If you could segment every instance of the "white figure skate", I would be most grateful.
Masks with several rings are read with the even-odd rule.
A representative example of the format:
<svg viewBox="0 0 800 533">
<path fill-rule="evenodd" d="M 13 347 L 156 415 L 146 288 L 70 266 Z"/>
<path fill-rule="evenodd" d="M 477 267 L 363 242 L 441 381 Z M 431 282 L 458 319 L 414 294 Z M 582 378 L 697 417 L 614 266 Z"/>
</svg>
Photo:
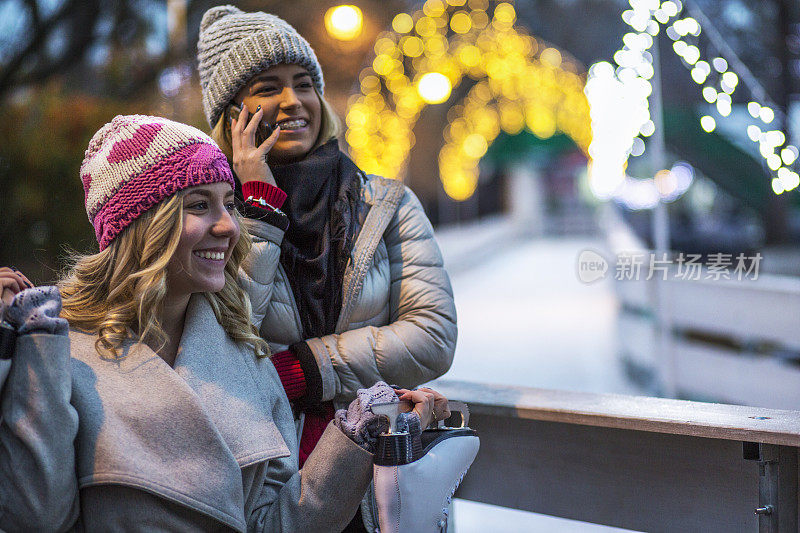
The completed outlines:
<svg viewBox="0 0 800 533">
<path fill-rule="evenodd" d="M 390 422 L 389 432 L 380 435 L 374 462 L 374 487 L 380 533 L 439 533 L 447 530 L 448 509 L 452 496 L 475 458 L 479 448 L 479 439 L 476 432 L 468 427 L 468 409 L 464 403 L 450 401 L 449 406 L 451 412 L 460 412 L 462 416 L 462 427 L 445 427 L 443 420 L 436 429 L 425 430 L 420 439 L 413 439 L 410 434 L 396 432 L 396 419 L 400 412 L 400 403 L 374 405 L 371 410 L 377 414 L 387 416 Z"/>
</svg>

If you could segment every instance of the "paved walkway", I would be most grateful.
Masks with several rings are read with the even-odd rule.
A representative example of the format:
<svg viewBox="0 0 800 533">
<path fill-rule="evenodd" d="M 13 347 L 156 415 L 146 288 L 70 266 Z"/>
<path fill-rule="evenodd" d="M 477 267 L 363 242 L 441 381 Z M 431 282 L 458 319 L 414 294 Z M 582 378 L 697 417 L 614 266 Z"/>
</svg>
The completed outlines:
<svg viewBox="0 0 800 533">
<path fill-rule="evenodd" d="M 454 364 L 445 377 L 460 380 L 595 392 L 634 394 L 641 392 L 626 381 L 616 357 L 616 327 L 617 303 L 609 280 L 589 285 L 581 283 L 576 277 L 576 262 L 579 253 L 586 248 L 601 249 L 602 243 L 587 237 L 512 241 L 484 256 L 468 269 L 455 268 L 452 277 L 458 314 L 459 338 Z M 443 248 L 448 245 L 451 234 L 442 240 Z M 449 250 L 444 250 L 447 265 Z"/>
</svg>

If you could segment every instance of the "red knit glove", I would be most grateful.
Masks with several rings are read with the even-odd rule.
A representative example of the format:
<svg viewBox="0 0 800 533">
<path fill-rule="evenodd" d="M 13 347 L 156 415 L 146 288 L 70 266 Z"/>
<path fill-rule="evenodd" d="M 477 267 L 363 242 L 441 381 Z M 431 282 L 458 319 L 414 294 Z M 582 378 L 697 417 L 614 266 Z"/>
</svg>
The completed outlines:
<svg viewBox="0 0 800 533">
<path fill-rule="evenodd" d="M 272 355 L 271 360 L 277 371 L 284 389 L 289 400 L 295 400 L 305 396 L 307 388 L 305 376 L 298 359 L 289 349 Z"/>
<path fill-rule="evenodd" d="M 245 199 L 251 196 L 255 199 L 263 198 L 266 203 L 275 208 L 281 209 L 287 197 L 286 193 L 278 187 L 265 182 L 257 181 L 250 181 L 242 184 L 242 193 Z M 260 204 L 254 203 L 252 204 L 257 206 Z"/>
</svg>

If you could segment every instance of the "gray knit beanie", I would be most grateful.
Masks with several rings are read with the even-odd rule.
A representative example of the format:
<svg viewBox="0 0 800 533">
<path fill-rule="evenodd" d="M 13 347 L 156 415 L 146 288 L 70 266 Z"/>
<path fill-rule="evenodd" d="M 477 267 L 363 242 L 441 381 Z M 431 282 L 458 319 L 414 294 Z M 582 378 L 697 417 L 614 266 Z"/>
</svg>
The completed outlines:
<svg viewBox="0 0 800 533">
<path fill-rule="evenodd" d="M 307 69 L 317 90 L 321 94 L 325 91 L 322 71 L 315 53 L 307 41 L 288 23 L 276 16 L 262 12 L 246 13 L 233 6 L 228 5 L 211 8 L 205 13 L 201 22 L 198 44 L 198 64 L 202 93 L 204 113 L 212 128 L 216 125 L 226 106 L 246 83 L 256 74 L 276 64 L 297 64 Z"/>
</svg>

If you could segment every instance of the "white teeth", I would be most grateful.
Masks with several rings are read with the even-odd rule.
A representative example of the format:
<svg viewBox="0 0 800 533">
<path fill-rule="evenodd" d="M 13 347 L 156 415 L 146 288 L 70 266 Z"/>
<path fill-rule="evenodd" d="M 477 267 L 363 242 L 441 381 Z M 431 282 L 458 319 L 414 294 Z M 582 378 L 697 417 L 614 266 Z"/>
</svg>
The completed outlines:
<svg viewBox="0 0 800 533">
<path fill-rule="evenodd" d="M 218 260 L 223 260 L 225 256 L 224 252 L 199 251 L 192 252 L 199 257 L 207 259 Z"/>
<path fill-rule="evenodd" d="M 296 129 L 304 127 L 307 125 L 307 121 L 304 119 L 300 119 L 296 120 L 285 121 L 280 123 L 280 128 L 285 130 L 288 129 Z"/>
</svg>

